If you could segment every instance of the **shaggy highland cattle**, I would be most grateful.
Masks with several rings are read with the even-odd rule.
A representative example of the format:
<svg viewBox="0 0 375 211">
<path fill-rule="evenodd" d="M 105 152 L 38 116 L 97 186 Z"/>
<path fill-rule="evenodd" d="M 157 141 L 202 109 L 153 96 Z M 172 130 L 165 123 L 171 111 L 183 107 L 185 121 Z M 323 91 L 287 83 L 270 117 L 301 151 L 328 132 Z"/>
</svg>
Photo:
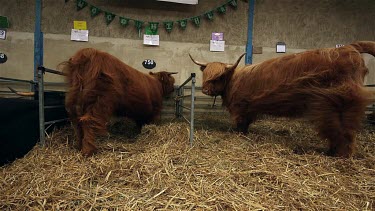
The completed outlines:
<svg viewBox="0 0 375 211">
<path fill-rule="evenodd" d="M 175 73 L 163 72 L 145 74 L 140 72 L 124 63 L 110 54 L 91 48 L 86 48 L 80 50 L 72 57 L 67 61 L 59 64 L 66 76 L 69 87 L 66 97 L 65 105 L 71 120 L 74 126 L 79 146 L 83 155 L 90 156 L 97 150 L 95 143 L 95 139 L 96 135 L 105 134 L 107 131 L 106 125 L 112 116 L 120 116 L 127 117 L 135 121 L 139 129 L 145 124 L 159 119 L 162 107 L 162 97 L 171 94 L 174 90 L 174 78 L 170 75 Z"/>
<path fill-rule="evenodd" d="M 271 115 L 279 117 L 305 117 L 313 123 L 321 137 L 330 141 L 328 155 L 348 157 L 353 154 L 355 147 L 355 132 L 360 128 L 365 112 L 366 106 L 372 102 L 373 93 L 363 87 L 364 76 L 369 72 L 360 53 L 368 53 L 375 56 L 375 42 L 363 41 L 337 48 L 318 49 L 271 59 L 258 64 L 237 67 L 244 54 L 232 65 L 219 62 L 204 63 L 195 60 L 190 56 L 194 63 L 200 66 L 203 73 L 202 93 L 212 96 L 221 95 L 223 101 L 236 125 L 238 131 L 246 134 L 250 124 L 256 120 L 259 115 Z"/>
</svg>

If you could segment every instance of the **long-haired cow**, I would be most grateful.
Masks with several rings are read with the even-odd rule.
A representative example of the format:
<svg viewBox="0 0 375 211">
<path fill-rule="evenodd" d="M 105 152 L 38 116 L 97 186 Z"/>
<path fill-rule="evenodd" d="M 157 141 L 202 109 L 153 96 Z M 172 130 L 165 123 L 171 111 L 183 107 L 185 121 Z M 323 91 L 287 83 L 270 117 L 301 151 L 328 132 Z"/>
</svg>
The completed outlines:
<svg viewBox="0 0 375 211">
<path fill-rule="evenodd" d="M 169 72 L 162 71 L 162 72 L 146 74 L 140 72 L 124 63 L 110 54 L 91 48 L 80 49 L 73 57 L 61 64 L 63 71 L 67 76 L 67 80 L 69 87 L 65 104 L 71 120 L 75 128 L 79 146 L 84 155 L 89 156 L 93 154 L 97 149 L 95 142 L 95 136 L 106 133 L 106 125 L 112 115 L 123 116 L 133 119 L 139 128 L 146 124 L 159 118 L 162 107 L 162 100 L 163 96 L 168 95 L 174 91 L 174 79 Z"/>
<path fill-rule="evenodd" d="M 243 55 L 237 61 L 234 65 L 217 62 L 204 63 L 195 60 L 190 56 L 194 63 L 200 65 L 203 72 L 203 78 L 202 93 L 212 96 L 222 95 L 223 105 L 226 106 L 239 131 L 247 134 L 249 125 L 256 120 L 257 116 L 263 114 L 284 117 L 304 117 L 308 119 L 315 125 L 320 136 L 330 141 L 330 147 L 328 153 L 335 156 L 349 157 L 353 154 L 355 146 L 355 132 L 359 129 L 365 113 L 366 106 L 371 103 L 372 93 L 363 87 L 364 76 L 369 72 L 360 53 L 368 53 L 375 56 L 375 42 L 363 41 L 337 48 L 318 49 L 271 59 L 258 64 L 241 67 L 237 67 Z"/>
</svg>

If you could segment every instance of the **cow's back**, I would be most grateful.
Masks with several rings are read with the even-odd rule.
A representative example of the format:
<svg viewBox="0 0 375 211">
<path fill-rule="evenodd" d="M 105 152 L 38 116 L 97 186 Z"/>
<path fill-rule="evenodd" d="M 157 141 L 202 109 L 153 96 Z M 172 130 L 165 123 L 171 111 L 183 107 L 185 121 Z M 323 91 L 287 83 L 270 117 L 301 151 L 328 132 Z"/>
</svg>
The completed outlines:
<svg viewBox="0 0 375 211">
<path fill-rule="evenodd" d="M 340 86 L 344 83 L 351 83 L 362 84 L 363 78 L 367 71 L 362 58 L 358 52 L 353 48 L 349 46 L 344 48 L 321 49 L 283 56 L 278 58 L 271 59 L 261 63 L 253 65 L 249 65 L 235 70 L 230 83 L 226 101 L 229 110 L 235 110 L 235 107 L 248 106 L 250 110 L 255 110 L 259 113 L 264 113 L 279 116 L 297 116 L 302 115 L 308 106 L 309 100 L 313 95 L 322 90 Z"/>
</svg>

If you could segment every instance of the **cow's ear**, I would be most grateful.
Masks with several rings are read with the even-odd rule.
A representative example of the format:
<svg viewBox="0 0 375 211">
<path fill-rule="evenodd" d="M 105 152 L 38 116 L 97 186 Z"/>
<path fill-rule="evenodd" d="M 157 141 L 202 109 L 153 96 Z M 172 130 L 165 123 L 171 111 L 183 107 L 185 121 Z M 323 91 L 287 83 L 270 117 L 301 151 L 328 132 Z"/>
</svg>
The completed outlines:
<svg viewBox="0 0 375 211">
<path fill-rule="evenodd" d="M 222 74 L 224 75 L 233 73 L 236 68 L 237 67 L 232 67 L 228 68 L 225 68 L 225 72 Z"/>
<path fill-rule="evenodd" d="M 157 73 L 149 72 L 150 75 L 157 78 L 158 80 L 163 81 L 164 81 L 164 77 L 163 74 L 162 74 L 158 72 Z"/>
</svg>

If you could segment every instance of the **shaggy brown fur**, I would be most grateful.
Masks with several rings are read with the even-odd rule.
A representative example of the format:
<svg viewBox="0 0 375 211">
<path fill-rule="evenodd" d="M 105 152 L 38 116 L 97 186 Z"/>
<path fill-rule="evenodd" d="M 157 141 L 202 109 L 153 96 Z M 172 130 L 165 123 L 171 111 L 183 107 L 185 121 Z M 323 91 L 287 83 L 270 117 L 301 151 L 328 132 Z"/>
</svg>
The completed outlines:
<svg viewBox="0 0 375 211">
<path fill-rule="evenodd" d="M 363 41 L 338 48 L 318 49 L 271 59 L 258 64 L 236 68 L 243 54 L 234 66 L 219 62 L 203 63 L 193 60 L 196 64 L 200 65 L 203 72 L 203 93 L 214 96 L 221 94 L 223 101 L 240 132 L 247 133 L 249 125 L 256 120 L 258 115 L 264 114 L 283 117 L 304 117 L 310 120 L 316 127 L 321 137 L 330 140 L 329 155 L 349 157 L 353 154 L 355 146 L 355 132 L 359 129 L 367 105 L 371 103 L 372 93 L 363 87 L 363 79 L 368 72 L 360 53 L 368 53 L 375 56 L 375 42 Z"/>
<path fill-rule="evenodd" d="M 106 125 L 112 115 L 129 117 L 135 121 L 139 128 L 146 124 L 158 119 L 162 108 L 162 97 L 169 94 L 174 91 L 174 78 L 170 75 L 174 73 L 163 72 L 144 74 L 125 64 L 110 54 L 92 48 L 80 49 L 73 57 L 61 64 L 63 71 L 67 76 L 67 81 L 69 85 L 69 89 L 66 98 L 66 108 L 74 125 L 80 149 L 84 155 L 91 156 L 97 149 L 95 142 L 95 135 L 106 134 Z"/>
</svg>

